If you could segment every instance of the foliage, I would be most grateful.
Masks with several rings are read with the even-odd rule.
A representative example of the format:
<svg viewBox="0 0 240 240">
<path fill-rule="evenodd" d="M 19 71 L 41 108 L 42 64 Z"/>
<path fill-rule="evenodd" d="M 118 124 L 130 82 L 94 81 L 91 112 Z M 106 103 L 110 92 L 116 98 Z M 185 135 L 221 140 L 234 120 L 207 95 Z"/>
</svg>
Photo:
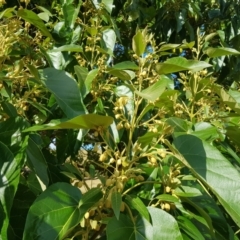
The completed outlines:
<svg viewBox="0 0 240 240">
<path fill-rule="evenodd" d="M 240 33 L 240 5 L 238 0 L 200 1 L 179 0 L 163 1 L 145 0 L 119 1 L 107 0 L 97 1 L 57 0 L 51 1 L 0 1 L 0 117 L 0 162 L 1 170 L 0 201 L 0 239 L 107 239 L 112 240 L 125 239 L 239 239 L 240 217 L 240 139 L 239 45 Z"/>
</svg>

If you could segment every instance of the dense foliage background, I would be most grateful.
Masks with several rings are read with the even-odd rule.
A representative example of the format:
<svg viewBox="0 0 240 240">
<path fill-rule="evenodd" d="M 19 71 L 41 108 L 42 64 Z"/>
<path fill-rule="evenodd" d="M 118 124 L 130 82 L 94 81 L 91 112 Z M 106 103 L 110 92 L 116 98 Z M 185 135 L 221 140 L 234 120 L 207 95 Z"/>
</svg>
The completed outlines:
<svg viewBox="0 0 240 240">
<path fill-rule="evenodd" d="M 16 1 L 0 0 L 0 167 L 1 171 L 0 186 L 0 240 L 21 239 L 106 239 L 111 240 L 126 239 L 168 240 L 240 239 L 240 90 L 240 2 L 236 0 L 127 0 L 92 0 Z"/>
</svg>

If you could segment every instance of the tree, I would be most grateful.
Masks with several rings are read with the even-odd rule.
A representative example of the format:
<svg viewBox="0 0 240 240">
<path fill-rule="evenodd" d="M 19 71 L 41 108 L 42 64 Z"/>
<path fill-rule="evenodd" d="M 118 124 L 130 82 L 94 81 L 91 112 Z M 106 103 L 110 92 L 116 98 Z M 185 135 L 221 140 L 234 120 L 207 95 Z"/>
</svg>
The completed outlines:
<svg viewBox="0 0 240 240">
<path fill-rule="evenodd" d="M 161 1 L 148 0 L 116 1 L 111 0 L 93 1 L 56 0 L 51 3 L 47 1 L 26 1 L 1 3 L 0 52 L 0 162 L 1 170 L 0 219 L 1 239 L 106 239 L 110 240 L 127 239 L 239 239 L 240 213 L 239 135 L 240 109 L 239 76 L 239 32 L 240 26 L 239 1 L 195 1 L 183 0 Z"/>
</svg>

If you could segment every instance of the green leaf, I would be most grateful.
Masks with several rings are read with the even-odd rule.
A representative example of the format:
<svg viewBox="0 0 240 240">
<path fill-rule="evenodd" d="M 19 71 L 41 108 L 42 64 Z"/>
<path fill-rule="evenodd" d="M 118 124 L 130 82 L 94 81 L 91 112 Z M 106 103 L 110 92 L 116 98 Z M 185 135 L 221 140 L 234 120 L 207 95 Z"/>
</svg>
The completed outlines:
<svg viewBox="0 0 240 240">
<path fill-rule="evenodd" d="M 128 61 L 123 61 L 125 62 L 121 62 L 116 64 L 112 67 L 107 68 L 108 71 L 115 70 L 127 70 L 125 69 L 137 70 L 139 69 L 139 65 L 138 67 L 134 62 Z"/>
<path fill-rule="evenodd" d="M 240 53 L 240 52 L 232 48 L 221 47 L 217 48 L 209 47 L 204 53 L 208 55 L 211 58 L 223 56 L 228 55 L 239 55 Z"/>
<path fill-rule="evenodd" d="M 12 8 L 7 8 L 1 12 L 0 13 L 0 19 L 4 18 L 2 17 L 8 17 L 6 18 L 12 17 L 13 14 L 12 13 L 15 9 L 16 7 L 16 6 Z"/>
<path fill-rule="evenodd" d="M 40 140 L 41 142 L 40 136 L 36 135 L 30 135 L 28 141 L 28 146 L 26 150 L 27 158 L 28 163 L 30 168 L 34 171 L 36 175 L 42 190 L 43 192 L 48 186 L 49 180 L 47 170 L 48 172 L 48 168 L 47 163 L 41 150 L 39 145 L 37 144 L 36 140 Z"/>
<path fill-rule="evenodd" d="M 79 189 L 69 184 L 65 183 L 56 183 L 52 185 L 38 197 L 30 208 L 27 217 L 23 236 L 23 240 L 36 239 L 64 239 L 69 232 L 79 223 L 80 219 L 79 203 L 82 197 L 82 195 Z"/>
<path fill-rule="evenodd" d="M 30 125 L 22 118 L 21 117 L 17 117 L 15 118 L 10 118 L 5 121 L 0 122 L 0 141 L 2 142 L 9 147 L 13 146 L 13 145 L 17 144 L 22 141 L 21 131 Z"/>
<path fill-rule="evenodd" d="M 94 80 L 97 75 L 99 71 L 98 69 L 94 69 L 90 71 L 87 76 L 85 80 L 85 88 L 86 90 L 83 96 L 84 97 L 89 93 L 92 85 L 92 81 Z"/>
<path fill-rule="evenodd" d="M 10 217 L 10 213 L 13 201 L 19 182 L 20 174 L 24 160 L 24 155 L 23 153 L 25 149 L 27 142 L 27 137 L 22 143 L 20 148 L 18 150 L 18 154 L 14 156 L 14 155 L 6 145 L 0 142 L 0 173 L 1 177 L 0 192 L 0 212 L 1 214 L 0 219 L 1 223 L 0 228 L 0 233 L 1 239 L 9 239 L 8 234 L 8 230 Z"/>
<path fill-rule="evenodd" d="M 117 219 L 118 221 L 119 219 L 120 211 L 122 200 L 122 198 L 121 193 L 114 191 L 116 192 L 113 192 L 111 196 L 111 200 L 112 208 Z"/>
<path fill-rule="evenodd" d="M 10 117 L 15 118 L 18 116 L 17 110 L 16 109 L 11 103 L 7 102 L 2 102 L 1 105 L 6 114 Z"/>
<path fill-rule="evenodd" d="M 97 204 L 100 199 L 101 199 L 103 195 L 101 189 L 99 188 L 93 188 L 89 190 L 82 196 L 82 198 L 79 203 L 80 209 L 80 219 L 82 219 L 85 213 L 92 207 Z"/>
<path fill-rule="evenodd" d="M 52 35 L 51 34 L 46 27 L 44 23 L 37 14 L 32 11 L 25 9 L 22 8 L 17 11 L 17 15 L 26 21 L 38 28 L 44 36 L 46 36 L 52 39 Z"/>
<path fill-rule="evenodd" d="M 110 71 L 109 70 L 109 74 L 113 75 L 113 76 L 117 77 L 122 80 L 131 80 L 135 78 L 135 73 L 133 71 L 127 70 L 121 70 L 115 69 Z"/>
<path fill-rule="evenodd" d="M 40 71 L 42 81 L 48 89 L 49 91 L 53 93 L 56 100 L 61 108 L 68 118 L 72 118 L 82 114 L 86 114 L 86 109 L 83 103 L 76 81 L 72 78 L 71 78 L 67 72 L 61 70 L 57 70 L 53 68 L 47 68 Z"/>
<path fill-rule="evenodd" d="M 195 131 L 191 133 L 192 135 L 196 136 L 201 139 L 206 141 L 210 141 L 210 142 L 218 138 L 219 138 L 219 134 L 217 128 L 209 123 L 205 122 L 199 122 L 201 123 L 197 123 L 194 125 L 194 129 Z"/>
<path fill-rule="evenodd" d="M 153 238 L 150 239 L 154 240 L 158 240 L 162 239 L 167 240 L 183 240 L 177 223 L 174 217 L 164 211 L 163 210 L 152 207 L 149 207 L 147 208 L 150 214 L 152 220 L 153 230 Z"/>
<path fill-rule="evenodd" d="M 79 1 L 77 7 L 74 6 L 74 1 L 72 0 L 67 0 L 69 1 L 64 1 L 64 3 L 62 7 L 65 23 L 65 26 L 68 28 L 73 29 L 79 12 L 82 1 Z"/>
<path fill-rule="evenodd" d="M 233 167 L 229 161 L 220 153 L 218 149 L 206 142 L 201 140 L 195 136 L 187 135 L 181 135 L 174 140 L 174 144 L 178 150 L 190 165 L 192 169 L 198 176 L 211 190 L 217 197 L 219 201 L 239 227 L 240 225 L 240 208 L 239 204 L 240 200 L 240 174 L 235 167 Z"/>
<path fill-rule="evenodd" d="M 65 51 L 72 52 L 82 52 L 83 50 L 81 46 L 73 44 L 69 44 L 71 45 L 64 45 L 58 48 L 52 49 L 51 52 L 61 52 Z"/>
<path fill-rule="evenodd" d="M 54 129 L 82 129 L 80 128 L 87 129 L 97 129 L 97 127 L 107 127 L 113 122 L 113 118 L 109 116 L 103 116 L 95 114 L 89 114 L 85 115 L 81 115 L 76 117 L 69 120 L 63 119 L 58 120 L 54 120 L 47 124 L 41 125 L 36 125 L 24 130 L 24 132 L 35 131 L 47 130 Z"/>
<path fill-rule="evenodd" d="M 194 187 L 187 186 L 183 186 L 183 185 L 175 189 L 174 193 L 178 196 L 183 197 L 194 197 L 201 196 L 202 194 L 200 190 Z"/>
<path fill-rule="evenodd" d="M 161 201 L 163 201 L 166 202 L 164 201 L 171 202 L 179 202 L 179 199 L 169 194 L 163 194 L 156 196 L 156 200 L 157 199 Z"/>
<path fill-rule="evenodd" d="M 132 46 L 133 50 L 137 55 L 138 56 L 140 57 L 144 52 L 146 47 L 146 42 L 142 33 L 139 29 L 138 31 L 134 36 L 132 40 Z"/>
<path fill-rule="evenodd" d="M 152 227 L 150 223 L 146 220 L 145 219 L 138 216 L 138 217 L 135 222 L 131 221 L 131 220 L 128 216 L 121 214 L 120 215 L 119 220 L 115 217 L 114 217 L 108 222 L 106 230 L 107 234 L 107 239 L 116 240 L 128 239 L 129 240 L 149 240 L 151 239 L 156 240 L 152 238 Z"/>
<path fill-rule="evenodd" d="M 76 75 L 77 75 L 79 87 L 81 94 L 83 98 L 87 95 L 87 90 L 85 85 L 85 81 L 88 74 L 88 72 L 87 68 L 77 65 L 75 67 L 74 65 L 74 70 Z"/>
<path fill-rule="evenodd" d="M 143 217 L 148 221 L 150 222 L 149 214 L 147 209 L 145 205 L 140 198 L 133 196 L 126 195 L 126 198 L 125 199 L 128 205 L 133 208 L 137 210 L 140 214 Z"/>
<path fill-rule="evenodd" d="M 203 61 L 191 60 L 187 60 L 186 58 L 182 57 L 174 57 L 169 59 L 163 63 L 158 63 L 156 66 L 156 71 L 160 74 L 165 74 L 172 73 L 176 72 L 190 70 L 188 71 L 196 72 L 201 70 L 205 68 L 211 67 L 211 65 Z"/>
<path fill-rule="evenodd" d="M 182 229 L 193 239 L 205 240 L 203 236 L 196 226 L 187 218 L 183 216 L 179 216 L 177 217 L 178 223 L 179 225 L 181 229 Z"/>
<path fill-rule="evenodd" d="M 168 84 L 168 81 L 165 76 L 164 78 L 163 75 L 158 81 L 146 89 L 140 92 L 136 90 L 135 91 L 136 94 L 148 100 L 153 102 L 157 100 L 165 90 Z"/>
<path fill-rule="evenodd" d="M 100 7 L 99 4 L 102 3 L 107 11 L 110 13 L 108 14 L 111 14 L 113 7 L 114 9 L 113 0 L 94 0 L 92 1 L 97 9 Z"/>
<path fill-rule="evenodd" d="M 113 54 L 114 46 L 115 48 L 116 39 L 116 35 L 114 31 L 115 30 L 109 29 L 107 29 L 102 32 L 102 36 L 106 49 L 109 50 L 109 54 L 111 55 Z"/>
<path fill-rule="evenodd" d="M 184 120 L 176 117 L 172 117 L 168 118 L 166 122 L 171 126 L 174 128 L 174 132 L 188 132 L 189 126 L 187 122 L 187 121 Z"/>
<path fill-rule="evenodd" d="M 232 141 L 239 147 L 240 147 L 240 128 L 236 126 L 230 126 L 225 129 L 227 130 L 226 134 L 230 139 Z"/>
</svg>

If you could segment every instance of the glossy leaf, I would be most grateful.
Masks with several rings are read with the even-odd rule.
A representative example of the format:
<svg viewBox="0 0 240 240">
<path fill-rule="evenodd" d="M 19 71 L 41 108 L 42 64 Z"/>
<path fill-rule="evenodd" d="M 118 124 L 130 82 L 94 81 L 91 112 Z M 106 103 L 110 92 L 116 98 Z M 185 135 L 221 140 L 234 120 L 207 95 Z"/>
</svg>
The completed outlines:
<svg viewBox="0 0 240 240">
<path fill-rule="evenodd" d="M 94 69 L 90 71 L 87 75 L 85 81 L 85 87 L 86 91 L 85 91 L 83 96 L 85 97 L 90 91 L 92 84 L 93 81 L 97 75 L 99 70 L 98 69 Z"/>
<path fill-rule="evenodd" d="M 70 185 L 66 183 L 57 183 L 52 185 L 38 197 L 30 208 L 28 214 L 25 227 L 23 236 L 23 240 L 36 239 L 62 239 L 79 223 L 80 219 L 79 203 L 82 197 L 82 195 L 79 189 Z"/>
<path fill-rule="evenodd" d="M 138 31 L 134 36 L 132 40 L 132 46 L 133 50 L 137 55 L 138 56 L 140 57 L 144 52 L 146 47 L 146 42 L 142 33 L 139 29 Z"/>
<path fill-rule="evenodd" d="M 82 129 L 80 128 L 87 129 L 95 129 L 98 127 L 106 127 L 110 125 L 113 121 L 112 117 L 107 116 L 103 116 L 95 114 L 88 114 L 86 115 L 81 115 L 77 117 L 73 118 L 69 120 L 66 119 L 54 120 L 47 124 L 41 125 L 36 125 L 24 130 L 24 132 L 35 131 L 47 130 L 54 129 Z"/>
<path fill-rule="evenodd" d="M 109 75 L 110 74 L 114 76 L 117 77 L 122 80 L 133 80 L 131 79 L 135 78 L 135 73 L 133 71 L 127 70 L 121 70 L 116 69 L 109 71 Z"/>
<path fill-rule="evenodd" d="M 150 219 L 148 211 L 146 207 L 140 198 L 138 197 L 131 196 L 127 195 L 125 201 L 126 199 L 127 204 L 131 207 L 137 210 L 142 217 L 143 217 L 150 222 Z"/>
<path fill-rule="evenodd" d="M 111 200 L 112 208 L 114 212 L 115 216 L 117 219 L 118 221 L 119 219 L 120 211 L 122 202 L 122 198 L 121 193 L 117 192 L 113 192 L 111 196 Z"/>
<path fill-rule="evenodd" d="M 174 240 L 172 239 L 179 240 L 183 240 L 177 223 L 173 216 L 172 216 L 166 212 L 160 209 L 152 207 L 149 207 L 147 208 L 150 214 L 152 222 L 153 228 L 153 240 L 163 239 L 166 240 Z"/>
<path fill-rule="evenodd" d="M 107 239 L 116 240 L 128 239 L 131 240 L 148 240 L 153 239 L 152 237 L 153 229 L 150 223 L 146 220 L 144 218 L 138 217 L 135 222 L 132 222 L 130 218 L 126 215 L 120 214 L 119 220 L 118 221 L 116 217 L 114 217 L 108 222 L 106 230 L 107 234 Z"/>
<path fill-rule="evenodd" d="M 215 48 L 209 47 L 205 52 L 208 56 L 212 58 L 214 57 L 218 57 L 228 55 L 239 55 L 240 53 L 240 52 L 232 48 L 228 48 L 224 47 Z"/>
<path fill-rule="evenodd" d="M 81 97 L 76 81 L 72 78 L 64 71 L 58 70 L 51 68 L 47 68 L 40 71 L 42 81 L 48 89 L 49 91 L 53 93 L 58 103 L 68 118 L 72 118 L 82 114 L 86 113 L 86 110 Z"/>
<path fill-rule="evenodd" d="M 240 175 L 236 168 L 220 153 L 218 149 L 206 142 L 205 142 L 194 136 L 188 135 L 183 135 L 176 138 L 174 144 L 178 150 L 184 157 L 198 176 L 211 190 L 217 197 L 219 201 L 223 206 L 239 227 L 240 225 L 240 209 L 239 204 L 240 198 L 240 194 L 238 190 L 240 187 Z"/>
<path fill-rule="evenodd" d="M 211 67 L 211 65 L 203 61 L 191 60 L 187 60 L 186 58 L 182 57 L 174 57 L 169 59 L 163 63 L 158 63 L 156 67 L 156 71 L 160 74 L 165 74 L 188 70 L 194 72 L 199 71 L 205 68 Z"/>
<path fill-rule="evenodd" d="M 39 29 L 43 35 L 48 37 L 51 38 L 53 37 L 46 27 L 44 23 L 39 17 L 37 14 L 32 11 L 25 9 L 24 10 L 23 8 L 18 10 L 17 15 L 26 21 L 30 23 Z"/>
<path fill-rule="evenodd" d="M 168 84 L 168 82 L 166 78 L 162 77 L 160 77 L 160 79 L 155 83 L 146 89 L 140 92 L 136 90 L 135 91 L 136 94 L 148 100 L 153 102 L 157 100 L 165 90 Z"/>
</svg>

